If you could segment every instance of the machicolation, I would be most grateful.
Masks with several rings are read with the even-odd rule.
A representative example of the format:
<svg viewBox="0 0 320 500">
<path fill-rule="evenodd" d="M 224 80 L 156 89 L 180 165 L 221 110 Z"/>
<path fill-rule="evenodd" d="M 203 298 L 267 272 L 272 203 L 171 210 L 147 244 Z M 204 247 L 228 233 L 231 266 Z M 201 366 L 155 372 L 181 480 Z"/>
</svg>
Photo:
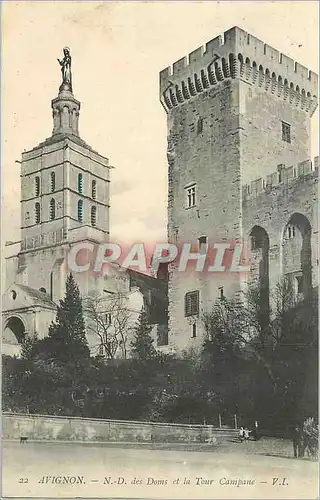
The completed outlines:
<svg viewBox="0 0 320 500">
<path fill-rule="evenodd" d="M 160 98 L 162 103 L 167 111 L 227 79 L 239 78 L 263 88 L 279 97 L 289 101 L 293 105 L 305 110 L 311 117 L 317 107 L 318 75 L 260 40 L 237 27 L 234 27 L 190 53 L 188 57 L 184 57 L 174 63 L 173 68 L 169 67 L 160 72 Z"/>
</svg>

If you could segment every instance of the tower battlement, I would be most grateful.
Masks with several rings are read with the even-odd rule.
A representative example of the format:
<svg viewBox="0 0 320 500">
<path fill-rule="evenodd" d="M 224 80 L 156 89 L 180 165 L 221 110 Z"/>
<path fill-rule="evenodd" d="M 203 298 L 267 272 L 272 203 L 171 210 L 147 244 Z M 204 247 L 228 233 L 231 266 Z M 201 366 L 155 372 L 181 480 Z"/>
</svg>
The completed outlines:
<svg viewBox="0 0 320 500">
<path fill-rule="evenodd" d="M 266 176 L 266 179 L 259 178 L 243 186 L 242 189 L 243 199 L 246 200 L 258 197 L 262 193 L 267 193 L 274 188 L 285 186 L 293 182 L 305 182 L 305 180 L 311 178 L 318 179 L 319 157 L 315 157 L 313 163 L 310 159 L 288 167 L 280 165 L 278 166 L 278 170 Z"/>
<path fill-rule="evenodd" d="M 287 99 L 293 104 L 301 107 L 311 114 L 315 111 L 317 104 L 318 82 L 318 75 L 262 41 L 238 27 L 233 27 L 174 63 L 172 67 L 168 67 L 160 72 L 160 98 L 167 111 L 228 78 L 240 78 L 260 86 Z"/>
</svg>

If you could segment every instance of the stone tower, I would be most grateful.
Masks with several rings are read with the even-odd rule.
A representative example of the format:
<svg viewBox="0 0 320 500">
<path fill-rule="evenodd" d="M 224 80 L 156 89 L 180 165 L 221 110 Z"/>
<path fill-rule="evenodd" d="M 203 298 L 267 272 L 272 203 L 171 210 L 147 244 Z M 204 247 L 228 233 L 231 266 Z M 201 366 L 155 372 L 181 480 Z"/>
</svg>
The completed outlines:
<svg viewBox="0 0 320 500">
<path fill-rule="evenodd" d="M 71 85 L 63 81 L 59 89 L 58 96 L 51 102 L 53 117 L 53 131 L 51 136 L 30 151 L 22 153 L 21 172 L 21 244 L 18 254 L 8 259 L 7 286 L 14 282 L 39 290 L 45 291 L 54 302 L 63 296 L 65 279 L 67 271 L 66 256 L 71 245 L 76 242 L 108 242 L 109 232 L 109 181 L 110 171 L 109 160 L 95 151 L 79 137 L 79 123 L 80 102 L 75 99 Z M 87 294 L 89 285 L 87 278 L 78 276 L 81 294 Z"/>
<path fill-rule="evenodd" d="M 168 237 L 171 242 L 179 245 L 189 241 L 200 251 L 200 245 L 211 245 L 215 243 L 252 242 L 256 214 L 248 204 L 248 185 L 256 189 L 255 178 L 262 190 L 273 184 L 295 177 L 285 175 L 287 167 L 308 160 L 310 156 L 310 118 L 316 109 L 318 81 L 316 74 L 238 27 L 234 27 L 215 38 L 160 73 L 160 100 L 167 114 L 169 179 L 168 196 Z M 202 310 L 207 310 L 218 297 L 233 295 L 247 278 L 235 273 L 212 273 L 178 272 L 176 264 L 169 268 L 169 344 L 179 349 L 200 345 L 202 329 L 200 317 Z M 282 243 L 280 234 L 274 234 L 274 241 L 268 241 L 268 253 L 263 247 L 264 242 L 257 243 L 260 279 L 269 290 L 269 281 L 276 280 L 281 271 L 280 258 Z M 262 225 L 274 218 L 286 224 L 279 215 L 273 213 L 272 194 L 260 220 Z M 297 169 L 297 183 L 301 186 L 301 177 L 311 173 L 313 166 Z M 291 214 L 286 213 L 286 202 L 282 197 L 281 212 L 289 220 Z M 311 194 L 305 186 L 304 203 Z M 300 211 L 300 206 L 290 206 L 290 210 Z"/>
</svg>

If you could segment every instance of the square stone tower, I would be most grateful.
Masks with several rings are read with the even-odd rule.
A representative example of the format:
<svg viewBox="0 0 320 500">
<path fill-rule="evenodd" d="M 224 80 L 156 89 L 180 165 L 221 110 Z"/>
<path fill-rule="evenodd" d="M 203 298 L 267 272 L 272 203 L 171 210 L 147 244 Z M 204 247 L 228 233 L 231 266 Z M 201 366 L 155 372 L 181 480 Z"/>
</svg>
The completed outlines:
<svg viewBox="0 0 320 500">
<path fill-rule="evenodd" d="M 310 118 L 316 109 L 318 81 L 316 74 L 238 27 L 234 27 L 227 31 L 173 64 L 173 68 L 167 68 L 160 73 L 160 100 L 167 113 L 169 178 L 168 197 L 168 237 L 171 242 L 180 245 L 186 242 L 194 244 L 200 250 L 200 244 L 243 242 L 246 238 L 243 217 L 243 187 L 258 178 L 265 177 L 283 167 L 307 160 L 310 156 Z M 200 345 L 202 336 L 201 311 L 208 309 L 218 297 L 233 295 L 241 286 L 242 276 L 236 273 L 180 272 L 174 263 L 169 270 L 169 343 L 175 348 L 181 349 Z"/>
</svg>

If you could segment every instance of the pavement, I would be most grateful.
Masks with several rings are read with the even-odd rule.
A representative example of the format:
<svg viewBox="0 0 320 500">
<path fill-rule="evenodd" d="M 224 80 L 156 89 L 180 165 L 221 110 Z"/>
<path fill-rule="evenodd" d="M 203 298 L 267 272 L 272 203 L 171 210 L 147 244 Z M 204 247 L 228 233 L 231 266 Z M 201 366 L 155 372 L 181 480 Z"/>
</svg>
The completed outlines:
<svg viewBox="0 0 320 500">
<path fill-rule="evenodd" d="M 172 443 L 162 444 L 138 443 L 28 442 L 24 444 L 14 441 L 3 441 L 2 498 L 18 497 L 27 498 L 150 498 L 249 499 L 314 499 L 318 498 L 318 463 L 307 459 L 293 459 L 292 454 L 292 445 L 289 440 L 264 438 L 256 442 L 250 441 L 244 444 L 232 439 L 219 445 Z"/>
</svg>

